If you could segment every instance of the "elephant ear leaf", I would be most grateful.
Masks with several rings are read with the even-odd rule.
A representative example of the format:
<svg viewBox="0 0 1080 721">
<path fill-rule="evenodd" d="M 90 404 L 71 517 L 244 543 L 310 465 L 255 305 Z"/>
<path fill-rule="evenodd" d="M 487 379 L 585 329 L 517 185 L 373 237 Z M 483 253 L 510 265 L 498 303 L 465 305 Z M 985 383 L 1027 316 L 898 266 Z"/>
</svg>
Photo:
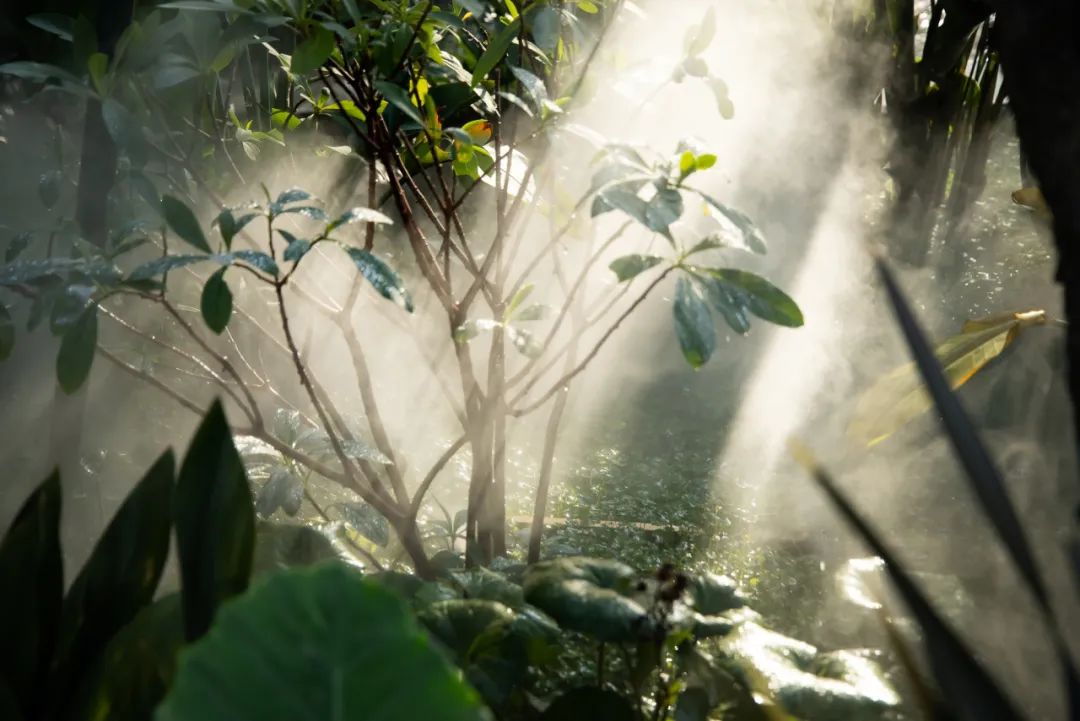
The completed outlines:
<svg viewBox="0 0 1080 721">
<path fill-rule="evenodd" d="M 222 609 L 212 631 L 184 653 L 173 688 L 157 712 L 156 721 L 225 721 L 294 718 L 288 710 L 302 709 L 302 717 L 316 719 L 379 719 L 383 721 L 416 721 L 424 718 L 445 721 L 486 721 L 490 718 L 477 695 L 418 625 L 415 617 L 401 596 L 337 562 L 306 569 L 293 569 L 276 573 Z"/>
</svg>

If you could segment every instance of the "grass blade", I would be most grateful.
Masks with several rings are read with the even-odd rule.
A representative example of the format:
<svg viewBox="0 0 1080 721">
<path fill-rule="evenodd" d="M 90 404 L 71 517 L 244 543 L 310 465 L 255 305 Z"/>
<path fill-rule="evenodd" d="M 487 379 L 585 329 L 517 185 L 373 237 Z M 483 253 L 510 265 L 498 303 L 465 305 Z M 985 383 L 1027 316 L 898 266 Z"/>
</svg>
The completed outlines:
<svg viewBox="0 0 1080 721">
<path fill-rule="evenodd" d="M 898 563 L 890 550 L 863 519 L 806 447 L 792 442 L 792 452 L 796 459 L 806 468 L 840 513 L 853 527 L 877 556 L 884 561 L 888 574 L 922 630 L 933 674 L 947 703 L 957 718 L 967 721 L 1018 721 L 1023 718 L 970 651 L 938 615 L 904 568 Z"/>
</svg>

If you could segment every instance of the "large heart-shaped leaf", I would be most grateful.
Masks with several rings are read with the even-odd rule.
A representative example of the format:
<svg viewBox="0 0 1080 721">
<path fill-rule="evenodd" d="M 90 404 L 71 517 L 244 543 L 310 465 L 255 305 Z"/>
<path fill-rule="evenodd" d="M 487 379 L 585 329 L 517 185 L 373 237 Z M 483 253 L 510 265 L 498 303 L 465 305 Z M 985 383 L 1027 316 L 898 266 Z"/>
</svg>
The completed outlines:
<svg viewBox="0 0 1080 721">
<path fill-rule="evenodd" d="M 407 606 L 391 592 L 337 563 L 309 569 L 285 571 L 270 577 L 240 599 L 223 608 L 217 623 L 205 639 L 191 648 L 182 659 L 174 688 L 156 714 L 155 721 L 235 721 L 241 719 L 288 721 L 362 718 L 366 721 L 415 721 L 423 718 L 444 721 L 481 721 L 489 718 L 476 693 L 462 682 L 448 661 L 434 649 L 413 618 Z"/>
<path fill-rule="evenodd" d="M 623 642 L 637 640 L 648 635 L 651 630 L 645 608 L 629 596 L 635 576 L 633 569 L 614 561 L 577 558 L 564 558 L 532 565 L 525 574 L 523 586 L 526 601 L 548 614 L 565 628 L 588 634 L 602 641 Z"/>
</svg>

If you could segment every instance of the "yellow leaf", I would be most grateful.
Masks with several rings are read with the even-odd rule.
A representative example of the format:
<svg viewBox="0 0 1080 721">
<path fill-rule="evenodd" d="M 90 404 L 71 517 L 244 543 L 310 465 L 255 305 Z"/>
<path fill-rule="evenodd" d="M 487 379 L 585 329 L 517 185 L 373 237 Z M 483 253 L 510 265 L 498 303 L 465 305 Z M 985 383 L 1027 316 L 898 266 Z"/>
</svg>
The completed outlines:
<svg viewBox="0 0 1080 721">
<path fill-rule="evenodd" d="M 489 121 L 481 119 L 469 122 L 462 126 L 462 129 L 472 138 L 474 145 L 484 145 L 491 139 L 493 130 L 492 125 Z"/>
<path fill-rule="evenodd" d="M 1032 210 L 1041 217 L 1049 219 L 1051 216 L 1051 211 L 1040 189 L 1036 187 L 1025 188 L 1015 191 L 1012 195 L 1013 202 L 1028 208 Z"/>
<path fill-rule="evenodd" d="M 858 399 L 848 433 L 857 442 L 872 446 L 884 440 L 908 422 L 931 408 L 932 400 L 927 393 L 914 363 L 908 363 L 882 377 Z M 1035 325 L 1046 325 L 1047 319 L 1045 310 L 1029 310 L 965 322 L 960 333 L 946 340 L 935 349 L 935 353 L 953 390 L 964 384 L 988 363 L 1002 353 L 1016 338 L 1022 329 Z"/>
</svg>

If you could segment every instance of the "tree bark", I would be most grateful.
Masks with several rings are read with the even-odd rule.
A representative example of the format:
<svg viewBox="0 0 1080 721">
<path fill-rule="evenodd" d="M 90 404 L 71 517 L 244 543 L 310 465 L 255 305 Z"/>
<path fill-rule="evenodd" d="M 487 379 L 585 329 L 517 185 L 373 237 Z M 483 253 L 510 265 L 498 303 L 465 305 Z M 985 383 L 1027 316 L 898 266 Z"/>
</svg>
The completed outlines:
<svg viewBox="0 0 1080 721">
<path fill-rule="evenodd" d="M 995 0 L 1005 89 L 1014 115 L 1022 149 L 1054 216 L 1053 226 L 1058 258 L 1056 278 L 1064 291 L 1069 379 L 1078 443 L 1080 439 L 1080 323 L 1080 269 L 1077 264 L 1077 246 L 1080 241 L 1080 92 L 1080 5 L 1074 0 Z"/>
</svg>

